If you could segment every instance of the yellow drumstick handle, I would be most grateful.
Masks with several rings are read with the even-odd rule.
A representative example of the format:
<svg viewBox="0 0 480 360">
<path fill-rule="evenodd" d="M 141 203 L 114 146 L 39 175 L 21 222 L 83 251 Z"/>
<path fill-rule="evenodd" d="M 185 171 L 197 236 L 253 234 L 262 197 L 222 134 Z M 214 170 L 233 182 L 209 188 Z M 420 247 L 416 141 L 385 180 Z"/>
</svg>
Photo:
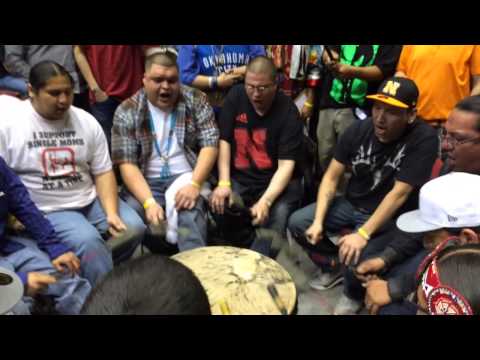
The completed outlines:
<svg viewBox="0 0 480 360">
<path fill-rule="evenodd" d="M 227 300 L 222 300 L 218 302 L 222 315 L 231 315 L 231 312 L 229 307 L 226 301 Z"/>
</svg>

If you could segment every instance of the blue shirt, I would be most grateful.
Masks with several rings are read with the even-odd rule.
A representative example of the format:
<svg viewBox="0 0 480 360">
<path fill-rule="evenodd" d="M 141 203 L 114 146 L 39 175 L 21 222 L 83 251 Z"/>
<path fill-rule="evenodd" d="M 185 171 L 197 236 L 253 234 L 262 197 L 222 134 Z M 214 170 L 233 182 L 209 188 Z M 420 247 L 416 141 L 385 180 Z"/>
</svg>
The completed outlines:
<svg viewBox="0 0 480 360">
<path fill-rule="evenodd" d="M 180 45 L 179 48 L 178 62 L 180 71 L 181 82 L 187 85 L 191 85 L 197 75 L 212 76 L 217 76 L 232 68 L 240 67 L 248 64 L 251 59 L 261 55 L 266 55 L 264 45 Z"/>
<path fill-rule="evenodd" d="M 43 251 L 47 253 L 52 260 L 65 253 L 71 250 L 57 239 L 54 228 L 38 209 L 32 201 L 26 188 L 23 184 L 20 179 L 7 165 L 2 157 L 0 157 L 0 255 L 9 255 L 23 248 L 24 245 L 9 239 L 4 235 L 9 213 L 13 215 L 22 223 L 33 240 L 37 242 L 37 246 Z M 26 274 L 19 274 L 25 284 Z"/>
</svg>

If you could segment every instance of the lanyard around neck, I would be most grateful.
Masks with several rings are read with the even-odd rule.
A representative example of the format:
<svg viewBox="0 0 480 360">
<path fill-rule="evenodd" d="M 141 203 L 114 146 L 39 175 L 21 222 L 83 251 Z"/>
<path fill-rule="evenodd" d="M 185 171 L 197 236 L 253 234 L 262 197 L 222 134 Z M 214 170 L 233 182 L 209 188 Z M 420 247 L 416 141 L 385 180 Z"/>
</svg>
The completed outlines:
<svg viewBox="0 0 480 360">
<path fill-rule="evenodd" d="M 175 111 L 169 114 L 167 121 L 170 127 L 166 146 L 165 152 L 162 156 L 161 147 L 156 134 L 156 130 L 152 115 L 149 109 L 149 121 L 151 130 L 155 138 L 154 144 L 159 157 L 166 162 L 169 158 L 169 154 L 173 141 L 173 137 L 175 133 L 176 121 L 176 113 Z"/>
</svg>

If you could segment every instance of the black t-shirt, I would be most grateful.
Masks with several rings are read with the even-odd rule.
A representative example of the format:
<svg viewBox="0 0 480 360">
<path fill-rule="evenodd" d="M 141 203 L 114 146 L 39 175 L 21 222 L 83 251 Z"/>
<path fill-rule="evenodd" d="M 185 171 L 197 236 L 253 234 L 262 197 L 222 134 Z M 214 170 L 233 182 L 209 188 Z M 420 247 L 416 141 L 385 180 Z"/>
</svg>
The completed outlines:
<svg viewBox="0 0 480 360">
<path fill-rule="evenodd" d="M 335 151 L 334 158 L 341 163 L 352 169 L 352 175 L 347 190 L 347 199 L 355 206 L 373 213 L 387 194 L 393 187 L 395 180 L 407 183 L 416 189 L 407 202 L 397 213 L 399 214 L 410 209 L 418 209 L 418 190 L 430 177 L 433 165 L 438 153 L 438 138 L 435 130 L 424 122 L 418 119 L 408 127 L 404 135 L 394 143 L 386 144 L 379 142 L 374 133 L 373 120 L 369 118 L 364 121 L 358 121 L 348 128 L 340 138 Z"/>
<path fill-rule="evenodd" d="M 261 116 L 256 113 L 248 98 L 243 85 L 237 85 L 230 91 L 225 100 L 220 116 L 219 126 L 220 130 L 220 139 L 228 142 L 231 146 L 231 178 L 252 190 L 252 196 L 257 196 L 265 191 L 278 167 L 278 160 L 293 160 L 298 162 L 302 149 L 302 125 L 297 108 L 291 99 L 280 92 L 277 93 L 270 109 L 267 114 Z M 297 163 L 294 178 L 299 175 Z"/>
<path fill-rule="evenodd" d="M 370 103 L 366 101 L 365 96 L 376 93 L 380 85 L 381 81 L 373 81 L 369 82 L 359 79 L 351 79 L 343 81 L 335 78 L 329 70 L 325 68 L 320 90 L 320 109 L 333 108 L 341 108 L 360 107 L 366 109 L 370 108 Z M 347 64 L 358 67 L 374 66 L 378 66 L 383 74 L 384 78 L 386 78 L 394 75 L 401 51 L 402 45 L 330 45 L 329 47 L 338 53 L 340 57 L 341 63 Z"/>
</svg>

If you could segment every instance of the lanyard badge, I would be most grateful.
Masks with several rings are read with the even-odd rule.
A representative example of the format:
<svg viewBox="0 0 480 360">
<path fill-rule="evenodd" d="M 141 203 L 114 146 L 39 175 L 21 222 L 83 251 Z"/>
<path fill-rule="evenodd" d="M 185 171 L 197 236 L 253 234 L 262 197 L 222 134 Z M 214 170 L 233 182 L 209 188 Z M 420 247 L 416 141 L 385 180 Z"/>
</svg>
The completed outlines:
<svg viewBox="0 0 480 360">
<path fill-rule="evenodd" d="M 162 167 L 160 173 L 160 179 L 169 179 L 172 175 L 170 169 L 169 162 L 171 154 L 170 154 L 173 142 L 173 138 L 175 133 L 176 125 L 176 112 L 172 112 L 168 117 L 167 122 L 169 125 L 169 131 L 166 146 L 164 152 L 162 152 L 160 143 L 156 135 L 155 125 L 151 114 L 149 111 L 149 119 L 151 130 L 154 136 L 154 143 L 156 151 L 158 155 L 162 162 Z"/>
</svg>

